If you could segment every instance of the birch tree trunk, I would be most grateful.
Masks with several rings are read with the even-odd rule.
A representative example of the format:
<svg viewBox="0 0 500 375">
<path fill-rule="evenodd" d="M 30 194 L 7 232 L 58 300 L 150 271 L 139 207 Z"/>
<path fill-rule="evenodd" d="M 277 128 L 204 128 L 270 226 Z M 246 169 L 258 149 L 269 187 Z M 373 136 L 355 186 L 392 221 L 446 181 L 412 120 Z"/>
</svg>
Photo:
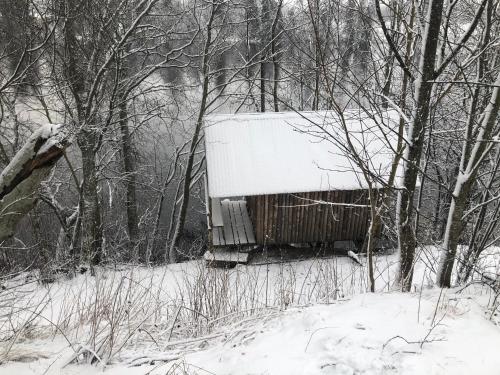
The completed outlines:
<svg viewBox="0 0 500 375">
<path fill-rule="evenodd" d="M 492 133 L 496 124 L 500 105 L 500 73 L 499 73 L 488 105 L 484 111 L 479 131 L 470 154 L 468 161 L 465 165 L 465 169 L 460 171 L 454 188 L 443 241 L 438 274 L 437 278 L 437 282 L 440 287 L 451 287 L 451 277 L 456 255 L 459 240 L 463 227 L 463 222 L 462 218 L 465 210 L 468 196 L 480 165 L 492 148 L 492 144 L 488 142 L 491 138 Z"/>
<path fill-rule="evenodd" d="M 459 240 L 463 229 L 464 223 L 463 213 L 467 204 L 469 194 L 473 185 L 473 178 L 471 174 L 475 174 L 479 165 L 478 157 L 484 157 L 476 153 L 488 153 L 491 149 L 491 145 L 484 144 L 483 150 L 471 149 L 479 142 L 483 141 L 490 136 L 495 124 L 490 124 L 490 129 L 486 123 L 482 122 L 478 128 L 475 127 L 477 113 L 479 108 L 481 85 L 475 85 L 469 107 L 469 113 L 460 160 L 459 171 L 453 192 L 451 196 L 450 207 L 443 237 L 443 253 L 440 262 L 440 269 L 437 282 L 441 287 L 450 286 L 453 267 Z M 487 47 L 490 41 L 493 5 L 491 0 L 487 2 L 485 27 L 478 48 L 483 49 Z M 488 54 L 483 53 L 478 57 L 476 80 L 479 82 L 483 81 L 488 62 Z M 486 121 L 487 111 L 495 110 L 491 105 L 495 100 L 493 92 L 489 106 L 485 109 L 483 121 Z M 481 221 L 484 217 L 486 205 L 481 208 L 476 224 L 482 225 Z M 496 173 L 497 163 L 492 173 L 491 184 Z M 487 199 L 489 187 L 487 187 L 482 199 Z M 480 228 L 476 227 L 470 242 Z M 477 136 L 475 142 L 473 141 L 475 133 Z M 492 120 L 496 121 L 496 114 Z M 476 169 L 470 171 L 471 166 Z"/>
<path fill-rule="evenodd" d="M 484 231 L 482 236 L 478 235 L 484 228 L 487 212 L 490 206 L 489 203 L 492 196 L 491 189 L 496 181 L 498 171 L 500 167 L 500 149 L 497 145 L 496 155 L 494 165 L 490 173 L 489 181 L 485 187 L 478 204 L 480 208 L 473 226 L 467 248 L 462 256 L 457 273 L 457 284 L 460 284 L 468 280 L 480 254 L 484 250 L 488 239 L 497 225 L 497 217 L 500 207 L 500 203 L 497 199 L 491 216 L 495 220 L 489 220 Z"/>
</svg>

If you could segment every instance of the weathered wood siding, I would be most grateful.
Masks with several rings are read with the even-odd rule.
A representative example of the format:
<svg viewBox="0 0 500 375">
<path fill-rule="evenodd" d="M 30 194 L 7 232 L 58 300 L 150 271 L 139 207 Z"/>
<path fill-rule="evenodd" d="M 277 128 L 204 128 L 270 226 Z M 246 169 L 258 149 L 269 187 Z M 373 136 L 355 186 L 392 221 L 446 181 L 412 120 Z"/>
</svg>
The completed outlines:
<svg viewBox="0 0 500 375">
<path fill-rule="evenodd" d="M 246 197 L 248 210 L 254 227 L 257 244 L 279 244 L 317 242 L 330 242 L 342 240 L 363 240 L 368 229 L 370 214 L 368 207 L 352 207 L 314 203 L 318 201 L 341 203 L 350 203 L 358 205 L 368 205 L 368 192 L 364 190 L 354 190 L 350 191 L 333 191 L 252 196 Z"/>
</svg>

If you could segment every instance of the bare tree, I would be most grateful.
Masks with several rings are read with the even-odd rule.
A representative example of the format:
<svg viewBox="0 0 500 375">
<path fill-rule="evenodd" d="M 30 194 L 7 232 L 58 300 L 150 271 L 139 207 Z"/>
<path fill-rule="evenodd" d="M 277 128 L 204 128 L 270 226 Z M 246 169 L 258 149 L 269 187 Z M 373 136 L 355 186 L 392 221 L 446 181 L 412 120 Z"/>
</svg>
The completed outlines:
<svg viewBox="0 0 500 375">
<path fill-rule="evenodd" d="M 405 73 L 414 79 L 413 102 L 413 108 L 408 129 L 408 140 L 404 154 L 405 168 L 403 186 L 400 192 L 397 209 L 398 223 L 398 237 L 400 253 L 400 269 L 398 275 L 398 281 L 403 291 L 409 291 L 412 285 L 413 269 L 415 261 L 415 250 L 417 245 L 414 226 L 414 207 L 413 203 L 417 178 L 420 171 L 420 165 L 431 105 L 433 81 L 440 76 L 471 36 L 481 17 L 486 1 L 482 2 L 475 15 L 468 29 L 455 46 L 446 57 L 442 56 L 438 59 L 440 29 L 442 24 L 444 1 L 440 0 L 431 0 L 427 5 L 427 13 L 424 24 L 423 36 L 419 54 L 418 68 L 415 73 L 411 73 L 409 67 L 405 64 L 386 29 L 384 22 L 381 18 L 379 0 L 375 1 L 384 34 L 397 60 Z M 451 17 L 451 12 L 447 12 L 448 18 Z"/>
<path fill-rule="evenodd" d="M 492 138 L 496 139 L 499 135 L 495 128 L 500 107 L 500 72 L 494 84 L 494 88 L 488 104 L 485 109 L 477 130 L 475 140 L 468 155 L 463 155 L 462 157 L 464 168 L 459 172 L 456 184 L 452 194 L 452 198 L 443 243 L 443 252 L 440 260 L 440 264 L 438 276 L 438 285 L 442 287 L 450 287 L 451 283 L 451 277 L 457 251 L 458 241 L 462 232 L 463 222 L 463 215 L 466 207 L 467 199 L 473 185 L 475 177 L 482 163 L 490 152 L 494 147 L 494 143 L 489 142 Z"/>
</svg>

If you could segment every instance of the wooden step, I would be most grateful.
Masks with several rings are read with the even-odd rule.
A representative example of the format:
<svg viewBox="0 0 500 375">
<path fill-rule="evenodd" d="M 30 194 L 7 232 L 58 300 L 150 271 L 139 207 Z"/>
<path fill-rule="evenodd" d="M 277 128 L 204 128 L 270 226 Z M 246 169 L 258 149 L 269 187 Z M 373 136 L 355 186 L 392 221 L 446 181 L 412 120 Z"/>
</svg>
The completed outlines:
<svg viewBox="0 0 500 375">
<path fill-rule="evenodd" d="M 249 259 L 249 253 L 235 251 L 235 250 L 218 249 L 214 249 L 211 251 L 205 251 L 204 258 L 208 265 L 219 267 L 223 267 L 234 266 L 237 264 L 246 264 Z"/>
</svg>

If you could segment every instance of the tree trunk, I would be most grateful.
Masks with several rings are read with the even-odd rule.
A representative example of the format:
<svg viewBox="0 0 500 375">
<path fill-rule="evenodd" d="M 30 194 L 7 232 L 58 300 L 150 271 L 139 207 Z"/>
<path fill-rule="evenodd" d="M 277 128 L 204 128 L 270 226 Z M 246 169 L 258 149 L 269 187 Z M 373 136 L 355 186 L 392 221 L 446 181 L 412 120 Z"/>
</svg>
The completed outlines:
<svg viewBox="0 0 500 375">
<path fill-rule="evenodd" d="M 212 3 L 210 17 L 207 26 L 207 37 L 205 42 L 203 54 L 202 73 L 203 78 L 202 95 L 199 112 L 194 131 L 190 144 L 190 148 L 185 173 L 182 192 L 183 193 L 180 205 L 179 214 L 171 243 L 168 249 L 168 256 L 170 264 L 178 261 L 178 246 L 184 228 L 189 200 L 190 191 L 192 176 L 195 154 L 202 125 L 204 116 L 207 109 L 208 92 L 210 80 L 209 72 L 210 48 L 212 44 L 212 26 L 218 7 L 218 3 Z"/>
<path fill-rule="evenodd" d="M 451 277 L 456 255 L 458 243 L 462 230 L 463 224 L 462 219 L 468 197 L 480 164 L 484 159 L 487 154 L 492 148 L 492 144 L 487 141 L 491 138 L 492 132 L 495 127 L 500 106 L 500 72 L 497 77 L 490 101 L 484 112 L 479 131 L 469 157 L 467 163 L 460 163 L 466 166 L 465 170 L 459 172 L 453 193 L 442 248 L 442 254 L 440 260 L 437 282 L 440 287 L 451 287 Z M 462 158 L 467 158 L 467 155 L 462 155 Z"/>
<path fill-rule="evenodd" d="M 413 201 L 424 140 L 425 129 L 427 125 L 430 107 L 430 102 L 434 76 L 440 25 L 442 17 L 443 0 L 431 0 L 429 4 L 421 56 L 419 66 L 420 75 L 416 80 L 414 93 L 415 105 L 408 133 L 408 142 L 405 154 L 405 171 L 402 190 L 398 198 L 398 238 L 400 253 L 400 267 L 397 281 L 403 291 L 410 291 L 412 283 L 416 243 L 413 222 L 414 216 Z"/>
<path fill-rule="evenodd" d="M 480 129 L 477 133 L 476 140 L 472 142 L 475 131 L 476 116 L 478 109 L 480 86 L 478 85 L 474 89 L 469 109 L 469 115 L 463 145 L 458 176 L 452 196 L 443 242 L 443 253 L 440 260 L 440 265 L 437 282 L 442 287 L 449 287 L 451 283 L 451 278 L 459 240 L 463 227 L 463 213 L 466 207 L 468 197 L 473 185 L 474 176 L 477 172 L 478 166 L 484 156 L 492 149 L 491 144 L 487 145 L 485 141 L 491 136 L 496 120 L 500 103 L 500 96 L 497 86 L 493 91 L 488 105 L 485 110 Z M 489 44 L 491 31 L 492 7 L 492 2 L 488 1 L 486 13 L 486 20 L 485 29 L 479 47 L 484 48 Z M 484 52 L 478 59 L 476 80 L 479 82 L 483 80 L 488 60 Z M 484 217 L 486 206 L 483 206 L 479 214 L 477 225 Z M 487 199 L 488 190 L 492 180 L 486 189 L 483 199 Z M 464 271 L 468 270 L 467 277 L 473 265 L 469 265 Z M 493 176 L 499 166 L 496 162 L 493 172 Z M 464 264 L 471 261 L 476 262 L 472 259 L 464 259 Z M 466 252 L 465 256 L 477 253 L 477 249 L 469 254 Z M 500 72 L 496 84 L 500 83 Z M 461 280 L 462 276 L 458 275 L 457 280 Z M 475 227 L 476 234 L 479 228 Z"/>
<path fill-rule="evenodd" d="M 272 27 L 271 40 L 271 50 L 273 66 L 273 97 L 274 111 L 279 112 L 278 87 L 280 73 L 279 64 L 279 59 L 277 47 L 279 46 L 277 32 L 278 25 L 281 17 L 281 9 L 283 0 L 281 0 L 277 6 L 276 14 L 273 23 Z"/>
<path fill-rule="evenodd" d="M 266 69 L 267 69 L 268 49 L 266 45 L 269 40 L 268 36 L 270 23 L 269 20 L 270 7 L 269 6 L 269 0 L 261 0 L 261 6 L 260 29 L 260 44 L 261 48 L 260 55 L 260 112 L 266 112 L 266 82 L 267 74 Z"/>
<path fill-rule="evenodd" d="M 95 148 L 98 138 L 97 134 L 93 131 L 82 130 L 78 136 L 77 141 L 81 152 L 82 160 L 82 171 L 83 175 L 82 186 L 82 210 L 80 211 L 81 219 L 81 233 L 83 260 L 90 263 L 92 265 L 96 265 L 100 263 L 102 254 L 102 235 L 103 237 L 98 191 L 98 182 L 95 155 Z"/>
<path fill-rule="evenodd" d="M 31 216 L 33 231 L 37 245 L 38 255 L 37 263 L 40 275 L 40 282 L 43 284 L 48 284 L 55 281 L 53 270 L 55 265 L 53 254 L 51 254 L 51 247 L 47 238 L 47 234 L 43 225 L 42 213 L 38 206 L 32 211 Z"/>
<path fill-rule="evenodd" d="M 265 56 L 264 52 L 262 52 L 260 66 L 260 112 L 266 112 L 265 93 L 265 81 L 266 77 L 265 70 Z"/>
<path fill-rule="evenodd" d="M 153 226 L 153 230 L 151 238 L 147 245 L 145 260 L 146 264 L 150 263 L 151 258 L 155 244 L 156 238 L 159 232 L 160 220 L 162 215 L 164 202 L 169 184 L 174 178 L 177 173 L 178 166 L 181 153 L 184 147 L 188 143 L 185 143 L 181 149 L 176 150 L 175 156 L 173 162 L 173 167 L 169 172 L 163 183 L 160 195 L 158 201 L 157 205 L 158 205 Z M 170 226 L 169 230 L 172 227 L 172 223 L 176 215 L 173 215 L 171 219 Z M 174 199 L 173 210 L 175 210 L 175 203 L 177 200 L 177 195 Z M 178 184 L 178 186 L 177 193 L 180 189 Z M 167 240 L 168 242 L 168 235 Z"/>
<path fill-rule="evenodd" d="M 479 212 L 474 223 L 468 246 L 462 257 L 457 274 L 457 284 L 462 284 L 468 280 L 480 254 L 485 249 L 487 241 L 490 237 L 497 225 L 497 216 L 500 210 L 500 201 L 496 201 L 495 206 L 491 214 L 491 218 L 486 226 L 486 230 L 483 231 L 483 236 L 479 239 L 479 234 L 485 223 L 487 211 L 490 206 L 488 203 L 491 197 L 491 189 L 496 181 L 497 179 L 497 173 L 500 166 L 500 149 L 497 145 L 497 153 L 494 164 L 488 183 L 485 187 L 479 203 L 480 207 Z"/>
<path fill-rule="evenodd" d="M 320 83 L 320 54 L 318 45 L 318 41 L 315 46 L 315 71 L 314 90 L 314 94 L 312 106 L 312 110 L 314 111 L 319 109 L 319 105 Z"/>
<path fill-rule="evenodd" d="M 126 202 L 125 202 L 127 218 L 127 227 L 129 239 L 129 250 L 131 258 L 133 262 L 138 262 L 141 251 L 139 232 L 136 192 L 136 172 L 133 157 L 133 150 L 131 137 L 128 124 L 127 98 L 119 98 L 119 121 L 121 134 L 121 138 L 123 158 L 123 164 L 125 176 L 126 194 Z"/>
<path fill-rule="evenodd" d="M 373 261 L 373 252 L 375 236 L 380 228 L 381 219 L 380 221 L 380 209 L 377 205 L 378 200 L 374 191 L 370 185 L 369 189 L 370 211 L 370 217 L 371 219 L 366 241 L 367 269 L 367 277 L 368 285 L 370 292 L 375 293 L 375 283 Z"/>
<path fill-rule="evenodd" d="M 493 219 L 488 222 L 487 229 L 483 232 L 485 232 L 480 241 L 472 239 L 469 243 L 469 246 L 464 255 L 457 274 L 457 285 L 467 281 L 471 275 L 480 255 L 487 245 L 487 241 L 494 232 L 498 224 L 498 218 L 500 210 L 500 202 L 497 201 L 491 217 Z M 481 213 L 487 210 L 482 211 Z"/>
</svg>

